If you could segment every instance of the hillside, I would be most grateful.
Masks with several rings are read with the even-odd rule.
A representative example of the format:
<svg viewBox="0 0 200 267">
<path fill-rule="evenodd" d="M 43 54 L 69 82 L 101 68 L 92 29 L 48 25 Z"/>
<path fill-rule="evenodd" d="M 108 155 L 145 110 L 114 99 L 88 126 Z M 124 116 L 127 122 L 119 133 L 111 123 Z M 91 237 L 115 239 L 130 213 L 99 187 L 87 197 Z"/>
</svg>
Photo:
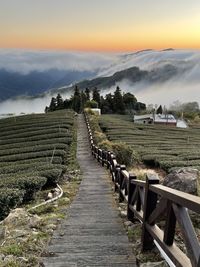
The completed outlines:
<svg viewBox="0 0 200 267">
<path fill-rule="evenodd" d="M 8 213 L 10 209 L 20 204 L 34 199 L 36 192 L 46 185 L 55 185 L 66 170 L 70 148 L 73 139 L 74 125 L 74 113 L 71 111 L 63 111 L 46 114 L 30 115 L 0 120 L 0 129 L 1 127 L 0 137 L 0 219 L 4 218 Z"/>
<path fill-rule="evenodd" d="M 107 136 L 109 140 L 116 142 L 124 142 L 132 147 L 131 148 L 139 154 L 141 161 L 150 166 L 155 167 L 159 167 L 168 172 L 171 168 L 182 167 L 190 167 L 200 169 L 200 150 L 198 149 L 200 142 L 200 138 L 199 136 L 200 130 L 198 126 L 191 128 L 183 129 L 174 127 L 153 125 L 134 124 L 130 117 L 125 115 L 102 115 L 100 118 L 100 126 L 101 128 Z"/>
<path fill-rule="evenodd" d="M 119 83 L 124 81 L 128 82 L 133 85 L 140 82 L 143 82 L 147 84 L 151 84 L 155 83 L 164 82 L 172 78 L 176 75 L 177 75 L 178 69 L 170 64 L 166 65 L 165 65 L 158 69 L 156 69 L 149 71 L 141 70 L 141 69 L 137 67 L 133 67 L 120 71 L 116 72 L 112 75 L 107 77 L 100 77 L 90 80 L 85 80 L 76 84 L 82 91 L 86 88 L 90 88 L 91 89 L 95 87 L 96 87 L 102 90 L 105 90 L 112 87 L 117 85 Z M 61 90 L 60 91 L 60 92 L 64 92 L 67 90 L 65 89 Z M 71 87 L 67 89 L 70 90 L 74 87 Z"/>
<path fill-rule="evenodd" d="M 21 96 L 36 96 L 42 94 L 50 89 L 60 87 L 65 85 L 69 85 L 72 83 L 77 82 L 86 78 L 90 78 L 95 75 L 89 71 L 68 71 L 55 69 L 51 69 L 46 71 L 33 71 L 27 74 L 25 74 L 18 72 L 11 72 L 4 69 L 0 69 L 0 101 Z"/>
</svg>

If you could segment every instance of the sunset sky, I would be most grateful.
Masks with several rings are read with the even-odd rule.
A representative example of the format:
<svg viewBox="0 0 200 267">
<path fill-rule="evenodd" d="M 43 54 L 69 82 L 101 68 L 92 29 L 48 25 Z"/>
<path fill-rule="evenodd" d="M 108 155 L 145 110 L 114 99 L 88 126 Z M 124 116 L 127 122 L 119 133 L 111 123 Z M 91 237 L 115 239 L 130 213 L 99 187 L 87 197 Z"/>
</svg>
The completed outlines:
<svg viewBox="0 0 200 267">
<path fill-rule="evenodd" d="M 161 49 L 170 47 L 177 48 L 189 48 L 200 49 L 200 1 L 196 0 L 91 0 L 0 0 L 0 48 L 56 49 L 92 51 L 128 51 L 151 48 L 156 49 Z"/>
</svg>

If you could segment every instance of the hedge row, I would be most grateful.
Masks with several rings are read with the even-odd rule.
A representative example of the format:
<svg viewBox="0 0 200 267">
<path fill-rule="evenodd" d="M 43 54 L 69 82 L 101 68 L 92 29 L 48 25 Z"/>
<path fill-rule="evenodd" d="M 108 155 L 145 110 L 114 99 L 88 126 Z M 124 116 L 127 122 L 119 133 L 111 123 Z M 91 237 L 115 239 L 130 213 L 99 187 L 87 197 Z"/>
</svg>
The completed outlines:
<svg viewBox="0 0 200 267">
<path fill-rule="evenodd" d="M 99 124 L 101 128 L 107 136 L 110 141 L 123 142 L 131 146 L 133 150 L 139 153 L 144 163 L 154 166 L 159 166 L 167 171 L 169 171 L 171 167 L 196 166 L 200 166 L 200 149 L 198 149 L 200 142 L 200 127 L 183 129 L 173 127 L 158 125 L 146 125 L 134 124 L 129 116 L 117 115 L 101 115 Z"/>
<path fill-rule="evenodd" d="M 65 144 L 53 143 L 55 144 L 52 144 L 29 146 L 17 148 L 6 149 L 4 150 L 0 150 L 0 159 L 2 156 L 11 155 L 9 156 L 17 154 L 29 153 L 36 152 L 45 151 L 52 150 L 50 151 L 59 150 L 63 150 L 68 151 L 69 146 Z"/>
<path fill-rule="evenodd" d="M 2 145 L 0 145 L 0 151 L 3 150 L 11 149 L 16 148 L 27 147 L 43 145 L 54 144 L 65 144 L 70 145 L 71 143 L 71 137 L 60 137 L 56 138 L 52 138 L 48 140 L 49 139 L 34 141 L 27 142 L 25 141 L 18 143 L 13 143 Z"/>
<path fill-rule="evenodd" d="M 22 116 L 0 120 L 0 125 L 1 129 L 0 136 L 0 219 L 4 218 L 8 213 L 10 209 L 15 207 L 21 203 L 32 200 L 35 196 L 36 192 L 45 186 L 57 183 L 67 169 L 66 164 L 68 160 L 69 148 L 73 139 L 73 135 L 74 113 L 69 111 L 63 111 L 61 112 L 56 112 L 53 114 L 40 114 L 36 115 Z"/>
</svg>

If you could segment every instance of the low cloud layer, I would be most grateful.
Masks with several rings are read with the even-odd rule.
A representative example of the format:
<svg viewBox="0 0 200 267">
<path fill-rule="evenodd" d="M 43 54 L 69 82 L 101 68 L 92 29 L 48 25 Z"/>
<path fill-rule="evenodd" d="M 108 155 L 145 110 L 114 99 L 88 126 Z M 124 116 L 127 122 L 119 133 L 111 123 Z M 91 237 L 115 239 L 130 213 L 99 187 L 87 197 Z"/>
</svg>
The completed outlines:
<svg viewBox="0 0 200 267">
<path fill-rule="evenodd" d="M 0 115 L 3 114 L 9 114 L 7 113 L 19 115 L 21 113 L 31 114 L 32 113 L 43 113 L 45 109 L 46 106 L 49 106 L 52 96 L 52 95 L 48 94 L 47 94 L 42 97 L 34 98 L 23 98 L 7 100 L 3 102 L 0 103 Z M 67 94 L 62 94 L 62 95 L 64 99 L 69 98 L 71 94 L 69 93 Z M 53 95 L 55 97 L 57 95 Z"/>
<path fill-rule="evenodd" d="M 142 81 L 134 84 L 127 80 L 123 80 L 112 87 L 104 89 L 104 94 L 115 91 L 117 85 L 119 85 L 123 92 L 129 91 L 136 95 L 138 101 L 144 102 L 147 104 L 160 104 L 168 106 L 176 100 L 183 102 L 196 101 L 200 102 L 200 51 L 191 51 L 187 50 L 173 51 L 149 51 L 126 55 L 109 55 L 97 54 L 83 53 L 46 52 L 42 51 L 38 52 L 13 52 L 13 55 L 9 50 L 7 54 L 0 49 L 0 68 L 3 66 L 10 70 L 14 71 L 18 69 L 24 73 L 36 69 L 41 71 L 52 66 L 59 68 L 82 70 L 92 70 L 92 68 L 101 69 L 99 72 L 99 76 L 109 76 L 116 72 L 130 67 L 137 66 L 143 69 L 150 71 L 154 69 L 161 70 L 163 66 L 168 65 L 168 64 L 174 66 L 177 70 L 176 74 L 169 79 L 162 82 L 147 83 Z M 6 101 L 0 104 L 0 114 L 5 113 L 14 113 L 18 114 L 21 112 L 29 113 L 36 112 L 43 112 L 46 105 L 48 105 L 52 96 L 46 95 L 46 97 L 34 99 L 35 100 L 20 100 Z"/>
<path fill-rule="evenodd" d="M 33 51 L 29 50 L 0 49 L 0 69 L 5 69 L 9 71 L 15 72 L 19 72 L 24 74 L 28 74 L 32 71 L 40 71 L 42 72 L 50 69 L 67 70 L 90 71 L 97 71 L 111 64 L 111 62 L 115 61 L 116 57 L 114 54 L 78 52 L 53 51 L 37 50 Z"/>
<path fill-rule="evenodd" d="M 117 86 L 121 87 L 122 92 L 130 92 L 134 94 L 138 100 L 138 101 L 143 102 L 147 104 L 155 104 L 159 105 L 160 104 L 165 105 L 169 107 L 173 102 L 178 100 L 182 103 L 187 102 L 191 102 L 196 101 L 200 103 L 200 96 L 199 92 L 200 90 L 198 82 L 192 85 L 186 84 L 184 85 L 179 81 L 172 80 L 164 83 L 149 84 L 141 82 L 134 84 L 127 80 L 123 80 L 115 85 L 103 91 L 103 95 L 114 92 Z"/>
<path fill-rule="evenodd" d="M 134 93 L 139 100 L 148 104 L 156 104 L 169 105 L 174 101 L 179 100 L 182 102 L 197 101 L 200 103 L 200 50 L 171 50 L 169 51 L 147 51 L 126 55 L 122 55 L 118 62 L 103 71 L 98 75 L 108 76 L 118 71 L 129 68 L 133 66 L 138 66 L 140 69 L 149 71 L 154 70 L 162 77 L 166 76 L 166 72 L 161 72 L 166 69 L 162 67 L 169 65 L 173 66 L 176 71 L 176 74 L 166 81 L 151 83 L 144 82 L 134 83 L 130 83 L 130 81 L 124 80 L 116 85 L 119 85 L 123 91 L 128 91 Z M 116 86 L 111 87 L 113 88 L 109 88 L 110 91 L 115 91 Z"/>
</svg>

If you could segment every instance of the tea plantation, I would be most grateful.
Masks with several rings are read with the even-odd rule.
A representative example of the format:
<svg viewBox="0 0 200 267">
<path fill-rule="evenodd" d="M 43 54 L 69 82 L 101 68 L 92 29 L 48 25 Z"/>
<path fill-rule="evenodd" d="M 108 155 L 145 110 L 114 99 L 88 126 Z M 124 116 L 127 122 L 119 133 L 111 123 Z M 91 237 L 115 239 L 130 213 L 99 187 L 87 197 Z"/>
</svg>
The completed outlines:
<svg viewBox="0 0 200 267">
<path fill-rule="evenodd" d="M 200 127 L 195 127 L 184 129 L 166 126 L 152 125 L 134 124 L 129 116 L 123 115 L 101 115 L 99 123 L 101 128 L 106 134 L 109 140 L 119 142 L 119 141 L 124 142 L 131 146 L 134 151 L 137 151 L 144 163 L 151 166 L 157 166 L 167 171 L 171 168 L 175 167 L 190 166 L 200 169 Z"/>
<path fill-rule="evenodd" d="M 9 209 L 14 207 L 21 203 L 31 200 L 34 198 L 36 192 L 41 189 L 44 185 L 51 185 L 56 183 L 65 171 L 67 162 L 69 157 L 69 149 L 73 139 L 74 125 L 74 113 L 71 111 L 59 111 L 46 114 L 38 114 L 21 116 L 10 118 L 0 120 L 0 220 L 8 213 Z"/>
</svg>

